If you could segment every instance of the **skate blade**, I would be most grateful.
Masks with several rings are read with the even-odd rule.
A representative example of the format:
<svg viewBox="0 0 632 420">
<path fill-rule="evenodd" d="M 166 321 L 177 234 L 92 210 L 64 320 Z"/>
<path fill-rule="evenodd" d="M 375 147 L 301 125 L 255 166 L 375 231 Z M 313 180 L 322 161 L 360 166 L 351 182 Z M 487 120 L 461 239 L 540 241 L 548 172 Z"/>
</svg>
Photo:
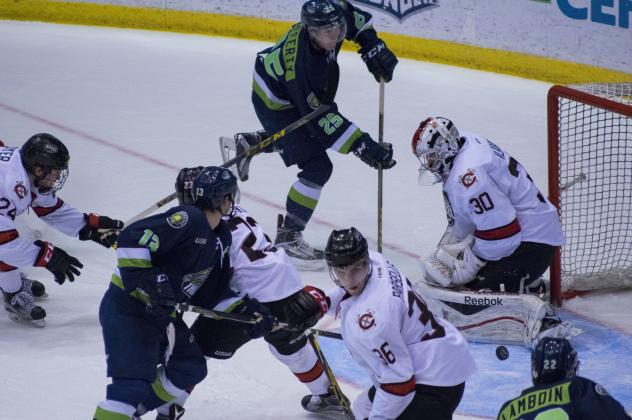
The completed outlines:
<svg viewBox="0 0 632 420">
<path fill-rule="evenodd" d="M 49 296 L 47 292 L 43 292 L 45 293 L 40 296 L 33 296 L 34 300 L 37 301 L 47 299 Z"/>
<path fill-rule="evenodd" d="M 27 318 L 25 318 L 20 315 L 16 314 L 12 312 L 9 312 L 8 315 L 11 320 L 17 323 L 17 324 L 28 325 L 39 328 L 43 328 L 47 325 L 45 319 L 34 320 Z"/>
<path fill-rule="evenodd" d="M 326 265 L 325 260 L 309 260 L 292 257 L 288 256 L 290 260 L 293 264 L 296 269 L 300 271 L 321 271 L 325 269 Z"/>
</svg>

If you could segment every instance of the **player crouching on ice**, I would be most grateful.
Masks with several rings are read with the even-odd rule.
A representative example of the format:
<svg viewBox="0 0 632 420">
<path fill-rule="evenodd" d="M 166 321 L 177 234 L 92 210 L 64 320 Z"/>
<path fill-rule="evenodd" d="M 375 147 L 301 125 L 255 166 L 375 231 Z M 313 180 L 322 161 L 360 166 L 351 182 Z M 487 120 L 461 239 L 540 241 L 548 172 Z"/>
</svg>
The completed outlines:
<svg viewBox="0 0 632 420">
<path fill-rule="evenodd" d="M 429 117 L 420 124 L 412 139 L 412 151 L 420 162 L 420 185 L 442 182 L 448 226 L 436 250 L 422 262 L 427 281 L 421 281 L 415 286 L 430 302 L 437 313 L 441 313 L 469 338 L 480 341 L 533 345 L 542 334 L 569 338 L 581 332 L 566 322 L 562 323 L 551 306 L 543 300 L 547 286 L 541 278 L 553 259 L 555 250 L 565 242 L 556 208 L 539 190 L 523 166 L 502 149 L 484 137 L 474 134 L 460 134 L 451 120 L 440 117 Z"/>
<path fill-rule="evenodd" d="M 46 311 L 33 300 L 46 296 L 45 287 L 41 282 L 29 279 L 20 270 L 25 267 L 42 267 L 52 272 L 57 283 L 62 284 L 67 280 L 71 282 L 78 276 L 83 265 L 75 258 L 48 242 L 39 240 L 32 242 L 20 236 L 16 227 L 15 218 L 31 208 L 39 218 L 56 229 L 68 235 L 77 237 L 81 240 L 91 240 L 109 248 L 117 239 L 118 232 L 123 226 L 123 222 L 94 214 L 84 214 L 65 203 L 55 195 L 63 186 L 68 175 L 69 153 L 65 145 L 51 134 L 41 133 L 33 136 L 20 148 L 4 146 L 0 141 L 0 284 L 4 297 L 4 305 L 12 320 L 40 327 L 45 326 Z"/>
</svg>

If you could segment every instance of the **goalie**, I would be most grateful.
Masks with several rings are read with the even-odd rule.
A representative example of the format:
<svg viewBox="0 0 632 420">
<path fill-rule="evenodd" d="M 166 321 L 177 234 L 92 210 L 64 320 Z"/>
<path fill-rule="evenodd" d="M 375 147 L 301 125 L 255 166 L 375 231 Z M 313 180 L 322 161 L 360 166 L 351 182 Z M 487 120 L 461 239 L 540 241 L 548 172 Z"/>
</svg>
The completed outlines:
<svg viewBox="0 0 632 420">
<path fill-rule="evenodd" d="M 434 300 L 441 312 L 471 338 L 493 341 L 531 343 L 544 328 L 555 327 L 547 334 L 568 336 L 574 330 L 566 324 L 561 324 L 552 307 L 542 300 L 547 287 L 541 277 L 551 263 L 556 249 L 565 242 L 556 208 L 539 190 L 523 167 L 511 156 L 486 138 L 473 134 L 461 135 L 451 120 L 440 117 L 430 117 L 423 121 L 412 138 L 412 151 L 420 161 L 420 185 L 443 182 L 443 193 L 448 221 L 448 227 L 436 251 L 422 262 L 427 279 L 443 288 L 422 281 L 418 286 L 421 292 Z M 442 288 L 466 289 L 459 292 Z"/>
</svg>

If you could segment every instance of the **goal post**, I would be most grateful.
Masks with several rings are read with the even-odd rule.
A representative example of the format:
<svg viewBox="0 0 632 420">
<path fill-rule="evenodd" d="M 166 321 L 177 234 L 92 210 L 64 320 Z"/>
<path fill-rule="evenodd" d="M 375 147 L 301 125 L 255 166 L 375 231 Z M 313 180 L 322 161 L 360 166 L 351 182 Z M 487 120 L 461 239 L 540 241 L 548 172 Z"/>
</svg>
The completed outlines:
<svg viewBox="0 0 632 420">
<path fill-rule="evenodd" d="M 595 83 L 586 85 L 554 86 L 549 90 L 547 101 L 549 187 L 549 198 L 559 211 L 566 242 L 556 254 L 550 269 L 552 301 L 559 306 L 566 299 L 591 290 L 626 287 L 632 287 L 632 83 Z"/>
</svg>

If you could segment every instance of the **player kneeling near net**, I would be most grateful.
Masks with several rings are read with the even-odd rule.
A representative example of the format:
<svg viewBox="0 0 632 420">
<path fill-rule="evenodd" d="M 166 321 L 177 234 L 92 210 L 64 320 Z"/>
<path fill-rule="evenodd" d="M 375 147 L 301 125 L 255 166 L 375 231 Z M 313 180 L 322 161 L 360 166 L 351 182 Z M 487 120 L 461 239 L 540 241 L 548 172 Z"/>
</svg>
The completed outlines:
<svg viewBox="0 0 632 420">
<path fill-rule="evenodd" d="M 539 190 L 525 169 L 510 155 L 488 139 L 476 134 L 460 134 L 453 122 L 443 117 L 429 117 L 420 124 L 412 139 L 413 154 L 420 160 L 420 185 L 442 182 L 448 227 L 436 250 L 422 262 L 427 282 L 421 281 L 417 287 L 426 296 L 430 297 L 436 308 L 471 339 L 487 341 L 531 344 L 546 330 L 548 335 L 571 337 L 579 332 L 566 323 L 561 323 L 552 307 L 542 299 L 546 291 L 546 285 L 541 277 L 552 261 L 556 249 L 565 242 L 557 210 Z"/>
</svg>

